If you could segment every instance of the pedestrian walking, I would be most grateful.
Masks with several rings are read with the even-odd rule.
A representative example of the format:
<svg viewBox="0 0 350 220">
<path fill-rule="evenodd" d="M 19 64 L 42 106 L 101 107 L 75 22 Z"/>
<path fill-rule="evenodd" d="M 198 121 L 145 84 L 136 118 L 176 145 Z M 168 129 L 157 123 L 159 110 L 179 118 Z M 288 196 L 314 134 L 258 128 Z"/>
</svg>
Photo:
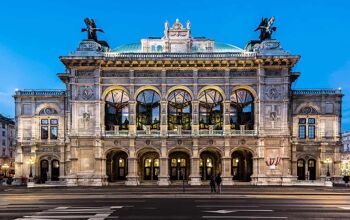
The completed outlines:
<svg viewBox="0 0 350 220">
<path fill-rule="evenodd" d="M 211 193 L 216 192 L 216 184 L 215 177 L 216 176 L 212 175 L 210 180 L 211 192 Z"/>
<path fill-rule="evenodd" d="M 215 180 L 217 187 L 217 192 L 220 193 L 221 193 L 221 184 L 222 180 L 220 172 L 216 177 Z"/>
</svg>

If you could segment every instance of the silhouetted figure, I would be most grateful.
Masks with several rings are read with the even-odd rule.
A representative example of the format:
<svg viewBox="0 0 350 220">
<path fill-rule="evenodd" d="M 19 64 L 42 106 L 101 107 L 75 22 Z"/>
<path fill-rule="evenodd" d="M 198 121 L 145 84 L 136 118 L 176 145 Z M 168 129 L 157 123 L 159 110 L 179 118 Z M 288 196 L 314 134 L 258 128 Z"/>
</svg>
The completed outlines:
<svg viewBox="0 0 350 220">
<path fill-rule="evenodd" d="M 221 175 L 220 173 L 216 176 L 215 181 L 217 185 L 217 190 L 218 188 L 217 192 L 220 193 L 221 193 L 221 184 L 222 180 Z"/>
<path fill-rule="evenodd" d="M 216 184 L 214 175 L 212 175 L 210 180 L 211 192 L 211 193 L 216 192 Z"/>
</svg>

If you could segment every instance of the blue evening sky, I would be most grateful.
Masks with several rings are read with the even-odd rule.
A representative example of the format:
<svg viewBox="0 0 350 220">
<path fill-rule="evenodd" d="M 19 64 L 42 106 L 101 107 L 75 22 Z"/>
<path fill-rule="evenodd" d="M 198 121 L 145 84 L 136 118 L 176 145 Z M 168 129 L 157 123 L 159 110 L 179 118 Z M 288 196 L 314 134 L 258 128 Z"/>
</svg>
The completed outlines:
<svg viewBox="0 0 350 220">
<path fill-rule="evenodd" d="M 295 66 L 295 71 L 301 71 L 301 76 L 292 88 L 342 88 L 345 95 L 343 99 L 343 130 L 350 130 L 350 62 L 350 1 L 345 0 L 283 1 L 262 0 L 236 1 L 232 0 L 222 1 L 218 0 L 214 1 L 167 1 L 163 0 L 153 1 L 149 0 L 139 1 L 106 1 L 88 0 L 80 1 L 66 0 L 56 1 L 19 0 L 15 1 L 2 1 L 0 19 L 2 23 L 0 33 L 0 74 L 1 78 L 0 97 L 0 113 L 14 117 L 14 104 L 12 96 L 16 88 L 21 89 L 54 89 L 65 88 L 55 74 L 63 71 L 64 67 L 57 58 L 61 55 L 66 55 L 77 48 L 80 41 L 86 37 L 86 33 L 80 33 L 81 28 L 85 26 L 83 20 L 87 16 L 97 19 L 97 25 L 105 30 L 105 34 L 99 34 L 100 38 L 108 41 L 111 47 L 115 47 L 121 44 L 137 42 L 142 38 L 152 36 L 162 37 L 165 19 L 172 24 L 177 17 L 184 23 L 190 19 L 193 36 L 206 36 L 220 42 L 229 43 L 243 48 L 247 41 L 258 38 L 258 34 L 253 31 L 259 23 L 262 16 L 270 17 L 274 15 L 276 19 L 275 24 L 278 28 L 273 37 L 280 40 L 284 48 L 294 54 L 301 55 L 301 61 Z"/>
</svg>

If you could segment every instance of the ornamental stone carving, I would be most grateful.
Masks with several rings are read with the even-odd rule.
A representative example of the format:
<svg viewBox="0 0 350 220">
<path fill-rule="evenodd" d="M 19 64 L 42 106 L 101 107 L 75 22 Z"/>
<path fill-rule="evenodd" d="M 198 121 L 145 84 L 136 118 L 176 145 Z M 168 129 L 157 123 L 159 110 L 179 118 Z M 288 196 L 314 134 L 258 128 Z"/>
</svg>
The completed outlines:
<svg viewBox="0 0 350 220">
<path fill-rule="evenodd" d="M 272 87 L 268 87 L 266 90 L 266 96 L 270 99 L 274 100 L 280 97 L 281 94 L 278 88 L 279 87 L 270 86 Z"/>
<path fill-rule="evenodd" d="M 89 100 L 93 99 L 94 95 L 94 91 L 92 86 L 83 86 L 78 88 L 78 94 L 76 98 L 79 99 L 85 100 Z"/>
</svg>

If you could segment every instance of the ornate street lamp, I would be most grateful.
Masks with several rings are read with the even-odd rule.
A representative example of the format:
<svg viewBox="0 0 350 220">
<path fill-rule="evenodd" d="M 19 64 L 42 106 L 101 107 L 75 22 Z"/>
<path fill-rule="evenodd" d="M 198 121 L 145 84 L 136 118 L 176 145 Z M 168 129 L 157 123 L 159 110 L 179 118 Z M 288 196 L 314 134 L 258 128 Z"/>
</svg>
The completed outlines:
<svg viewBox="0 0 350 220">
<path fill-rule="evenodd" d="M 331 162 L 332 164 L 332 160 L 329 158 L 328 157 L 325 161 L 325 162 L 327 165 L 327 174 L 326 174 L 328 178 L 330 176 L 329 165 Z"/>
<path fill-rule="evenodd" d="M 7 175 L 7 171 L 9 168 L 9 166 L 6 162 L 5 164 L 1 166 L 1 169 L 5 170 L 4 171 L 4 177 L 6 178 L 7 177 L 6 173 Z"/>
<path fill-rule="evenodd" d="M 28 162 L 26 163 L 30 165 L 30 171 L 29 178 L 32 178 L 33 177 L 32 170 L 32 166 L 34 163 L 34 161 L 30 158 Z"/>
</svg>

